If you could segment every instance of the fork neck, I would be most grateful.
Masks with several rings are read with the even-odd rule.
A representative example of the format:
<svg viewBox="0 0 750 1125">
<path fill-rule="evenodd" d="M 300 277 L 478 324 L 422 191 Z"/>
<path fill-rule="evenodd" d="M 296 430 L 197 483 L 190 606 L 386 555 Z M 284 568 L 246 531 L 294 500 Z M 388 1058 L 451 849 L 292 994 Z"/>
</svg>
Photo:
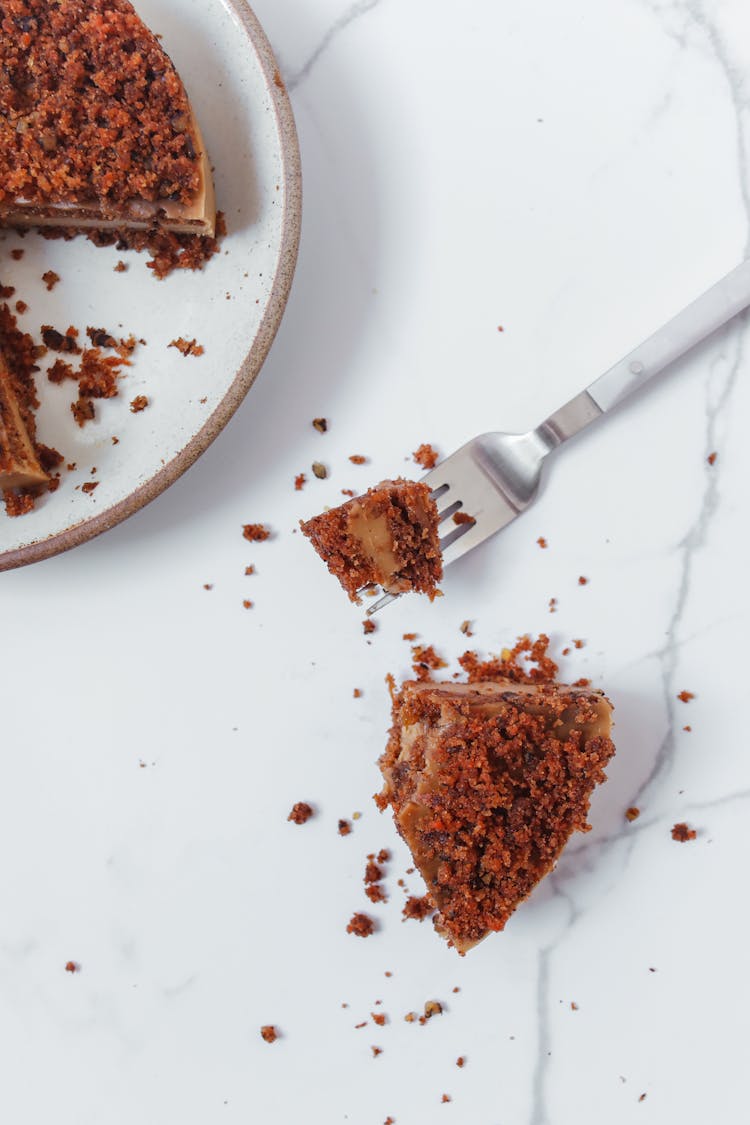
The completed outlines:
<svg viewBox="0 0 750 1125">
<path fill-rule="evenodd" d="M 601 416 L 603 412 L 587 391 L 583 391 L 551 415 L 533 431 L 549 452 L 574 436 Z"/>
</svg>

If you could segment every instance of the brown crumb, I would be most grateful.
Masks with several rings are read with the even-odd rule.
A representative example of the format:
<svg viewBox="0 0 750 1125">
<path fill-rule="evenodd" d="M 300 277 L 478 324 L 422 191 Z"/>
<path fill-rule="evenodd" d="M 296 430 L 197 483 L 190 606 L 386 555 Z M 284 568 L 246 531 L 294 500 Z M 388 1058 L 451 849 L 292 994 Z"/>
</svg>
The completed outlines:
<svg viewBox="0 0 750 1125">
<path fill-rule="evenodd" d="M 72 366 L 59 357 L 47 371 L 47 377 L 49 381 L 54 384 L 59 384 L 68 379 L 77 379 L 77 374 Z"/>
<path fill-rule="evenodd" d="M 245 599 L 244 599 L 242 603 L 244 608 L 247 610 L 252 609 L 254 604 L 251 600 Z"/>
<path fill-rule="evenodd" d="M 415 1022 L 417 1019 L 417 1013 L 412 1011 L 406 1014 L 404 1018 L 405 1021 L 411 1023 Z"/>
<path fill-rule="evenodd" d="M 387 1021 L 387 1016 L 383 1013 L 371 1013 L 371 1017 L 376 1025 L 383 1027 Z"/>
<path fill-rule="evenodd" d="M 639 1103 L 644 1101 L 646 1099 L 647 1095 L 645 1092 L 640 1095 L 638 1099 Z"/>
<path fill-rule="evenodd" d="M 261 542 L 267 540 L 270 535 L 269 529 L 263 524 L 256 523 L 243 525 L 242 532 L 244 538 L 251 542 Z"/>
<path fill-rule="evenodd" d="M 396 1125 L 395 1120 L 396 1119 L 389 1115 L 384 1121 L 384 1125 Z"/>
<path fill-rule="evenodd" d="M 251 564 L 245 568 L 244 572 L 245 576 L 250 576 L 255 574 L 255 566 Z"/>
<path fill-rule="evenodd" d="M 671 831 L 672 840 L 679 842 L 687 842 L 696 838 L 697 834 L 696 830 L 691 828 L 684 822 L 679 822 L 674 825 Z"/>
<path fill-rule="evenodd" d="M 184 357 L 191 356 L 202 356 L 205 351 L 204 347 L 198 344 L 195 339 L 188 341 L 181 337 L 170 341 L 169 348 L 175 347 Z"/>
<path fill-rule="evenodd" d="M 589 580 L 588 578 L 583 576 L 579 576 L 578 581 L 579 586 L 584 586 L 588 584 Z"/>
<path fill-rule="evenodd" d="M 430 672 L 447 667 L 447 663 L 436 653 L 433 646 L 416 645 L 412 647 L 412 666 L 416 679 L 426 681 L 432 679 Z"/>
<path fill-rule="evenodd" d="M 558 599 L 555 597 L 550 597 L 548 605 L 550 614 L 557 612 Z"/>
<path fill-rule="evenodd" d="M 569 655 L 571 651 L 570 647 L 566 646 L 566 647 L 562 649 L 562 655 L 565 656 Z"/>
<path fill-rule="evenodd" d="M 354 1025 L 355 1030 L 356 1029 L 361 1029 L 367 1026 L 367 1020 L 366 1020 Z"/>
<path fill-rule="evenodd" d="M 352 498 L 356 495 L 355 491 L 350 489 L 341 489 L 341 493 L 346 496 Z"/>
<path fill-rule="evenodd" d="M 356 688 L 354 689 L 353 690 L 353 696 L 356 700 L 357 699 L 361 698 L 363 693 L 362 693 L 361 689 L 357 688 Z"/>
<path fill-rule="evenodd" d="M 370 917 L 363 913 L 359 912 L 355 912 L 352 917 L 346 928 L 346 932 L 364 938 L 371 936 L 375 929 L 375 923 Z"/>
<path fill-rule="evenodd" d="M 373 904 L 387 901 L 387 895 L 380 884 L 381 883 L 373 883 L 365 887 L 365 893 L 368 898 Z"/>
<path fill-rule="evenodd" d="M 213 584 L 207 583 L 206 582 L 203 586 L 203 590 L 210 591 L 214 589 Z"/>
<path fill-rule="evenodd" d="M 315 811 L 307 802 L 297 802 L 294 805 L 287 819 L 298 825 L 305 824 L 313 815 Z"/>
<path fill-rule="evenodd" d="M 75 973 L 79 971 L 79 966 L 75 961 L 69 960 L 65 966 L 65 971 L 69 973 Z"/>
<path fill-rule="evenodd" d="M 630 823 L 637 819 L 640 815 L 640 810 L 636 807 L 633 806 L 628 808 L 625 813 L 626 818 Z"/>
<path fill-rule="evenodd" d="M 127 264 L 123 260 L 119 260 L 114 267 L 113 266 L 114 271 L 119 273 L 126 272 L 128 268 Z"/>
<path fill-rule="evenodd" d="M 461 623 L 460 629 L 461 633 L 468 637 L 472 637 L 474 635 L 470 627 L 472 621 L 466 620 Z"/>
<path fill-rule="evenodd" d="M 434 468 L 438 460 L 438 454 L 431 444 L 423 443 L 418 448 L 412 455 L 415 462 L 426 470 L 430 470 Z"/>
<path fill-rule="evenodd" d="M 456 1060 L 457 1067 L 462 1068 L 465 1066 L 465 1061 L 466 1061 L 464 1056 L 459 1056 Z"/>
<path fill-rule="evenodd" d="M 11 251 L 11 258 L 15 261 L 19 261 L 23 258 L 25 251 L 23 248 L 16 248 Z"/>
<path fill-rule="evenodd" d="M 74 354 L 81 354 L 81 349 L 76 341 L 77 332 L 74 331 L 63 334 L 48 324 L 41 327 L 41 334 L 44 345 L 51 350 L 57 352 L 64 352 Z"/>
<path fill-rule="evenodd" d="M 367 460 L 365 456 L 359 455 L 350 455 L 349 458 L 350 462 L 356 465 L 360 465 L 365 464 Z"/>
<path fill-rule="evenodd" d="M 273 79 L 274 85 L 279 89 L 283 91 L 285 90 L 285 86 L 282 78 L 278 69 L 274 69 Z"/>
<path fill-rule="evenodd" d="M 303 473 L 299 473 L 294 480 L 294 487 L 296 491 L 301 491 L 306 483 L 306 475 Z"/>
<path fill-rule="evenodd" d="M 149 404 L 149 399 L 144 395 L 138 395 L 130 402 L 130 409 L 132 413 L 138 413 L 144 411 Z"/>
<path fill-rule="evenodd" d="M 328 429 L 328 422 L 326 418 L 321 417 L 313 419 L 312 424 L 315 429 L 320 433 L 325 433 Z"/>
<path fill-rule="evenodd" d="M 548 540 L 544 537 L 540 536 L 536 541 L 540 548 L 544 549 L 548 549 Z"/>
<path fill-rule="evenodd" d="M 427 1020 L 433 1017 L 433 1016 L 443 1014 L 443 1007 L 438 1001 L 432 1000 L 426 1002 L 424 1008 L 424 1019 Z"/>
<path fill-rule="evenodd" d="M 117 348 L 117 340 L 105 329 L 88 326 L 86 329 L 86 334 L 94 347 L 112 349 Z"/>
<path fill-rule="evenodd" d="M 570 1006 L 571 1010 L 572 1010 L 576 1011 L 580 1009 L 577 1003 L 573 1001 L 571 1001 Z"/>
<path fill-rule="evenodd" d="M 81 487 L 81 491 L 87 494 L 90 494 L 94 492 L 96 488 L 98 488 L 100 482 L 96 481 L 89 481 L 84 483 Z"/>
<path fill-rule="evenodd" d="M 42 279 L 45 283 L 47 290 L 52 291 L 57 283 L 61 280 L 59 276 L 56 272 L 49 270 L 42 275 Z"/>
<path fill-rule="evenodd" d="M 18 300 L 15 304 L 15 309 L 18 314 L 22 315 L 28 311 L 28 304 L 22 300 Z"/>
<path fill-rule="evenodd" d="M 260 1034 L 264 1041 L 270 1044 L 276 1041 L 279 1036 L 277 1029 L 272 1025 L 263 1025 L 260 1029 Z"/>
<path fill-rule="evenodd" d="M 343 818 L 338 820 L 338 833 L 342 836 L 346 836 L 350 834 L 352 830 L 351 823 L 347 820 Z"/>
<path fill-rule="evenodd" d="M 708 455 L 707 460 L 708 464 L 712 466 L 714 465 L 717 459 L 718 454 L 715 452 L 713 452 Z"/>
<path fill-rule="evenodd" d="M 443 1093 L 441 1098 L 441 1102 L 444 1103 L 448 1103 L 452 1101 L 451 1096 L 445 1093 Z"/>
<path fill-rule="evenodd" d="M 459 986 L 455 986 L 452 990 L 453 993 L 458 993 L 460 992 L 460 988 Z"/>
<path fill-rule="evenodd" d="M 685 703 L 690 701 L 695 698 L 695 693 L 685 690 L 684 690 L 677 694 L 677 699 Z"/>
<path fill-rule="evenodd" d="M 403 919 L 408 920 L 413 919 L 421 922 L 435 912 L 435 907 L 429 894 L 421 896 L 409 896 L 404 905 L 402 911 Z"/>
<path fill-rule="evenodd" d="M 373 1057 L 378 1057 L 382 1052 L 382 1048 L 375 1046 L 371 1046 Z"/>
<path fill-rule="evenodd" d="M 686 732 L 691 732 L 692 730 L 692 726 L 690 725 L 686 725 L 681 729 Z"/>
<path fill-rule="evenodd" d="M 71 404 L 70 408 L 76 422 L 81 428 L 87 422 L 93 420 L 95 416 L 95 408 L 92 400 L 87 398 L 79 398 L 76 402 Z"/>
<path fill-rule="evenodd" d="M 472 525 L 476 522 L 475 518 L 467 513 L 459 511 L 453 515 L 453 522 L 457 525 Z"/>
<path fill-rule="evenodd" d="M 374 633 L 376 630 L 376 624 L 371 618 L 367 618 L 362 622 L 363 626 L 363 632 L 367 635 Z"/>
</svg>

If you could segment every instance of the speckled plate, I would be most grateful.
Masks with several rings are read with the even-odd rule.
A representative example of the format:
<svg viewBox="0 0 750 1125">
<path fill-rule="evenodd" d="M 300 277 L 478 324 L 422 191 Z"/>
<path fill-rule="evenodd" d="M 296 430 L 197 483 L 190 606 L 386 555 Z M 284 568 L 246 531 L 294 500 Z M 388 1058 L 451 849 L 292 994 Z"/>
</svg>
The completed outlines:
<svg viewBox="0 0 750 1125">
<path fill-rule="evenodd" d="M 201 273 L 179 272 L 157 282 L 145 265 L 148 256 L 96 248 L 84 238 L 64 243 L 0 231 L 0 280 L 30 307 L 18 322 L 38 340 L 41 325 L 105 328 L 111 333 L 143 339 L 114 399 L 96 403 L 97 419 L 79 429 L 70 410 L 75 384 L 50 385 L 44 370 L 36 377 L 42 403 L 38 416 L 39 440 L 58 449 L 75 469 L 63 472 L 58 492 L 44 497 L 31 514 L 12 520 L 0 511 L 0 570 L 31 563 L 72 547 L 111 528 L 157 496 L 189 468 L 223 428 L 252 385 L 264 361 L 283 314 L 296 262 L 301 216 L 301 182 L 298 144 L 291 106 L 266 37 L 245 0 L 136 0 L 137 11 L 161 39 L 183 78 L 203 132 L 215 172 L 218 206 L 226 214 L 228 233 L 219 253 Z M 196 340 L 205 350 L 201 357 L 184 356 L 169 343 L 179 337 Z M 51 269 L 62 279 L 50 293 L 40 278 Z M 138 395 L 147 395 L 149 407 L 133 414 L 128 405 Z M 127 272 L 114 272 L 119 258 L 128 262 Z M 96 490 L 83 492 L 81 485 L 97 480 Z M 22 247 L 25 255 L 17 263 L 11 250 Z"/>
</svg>

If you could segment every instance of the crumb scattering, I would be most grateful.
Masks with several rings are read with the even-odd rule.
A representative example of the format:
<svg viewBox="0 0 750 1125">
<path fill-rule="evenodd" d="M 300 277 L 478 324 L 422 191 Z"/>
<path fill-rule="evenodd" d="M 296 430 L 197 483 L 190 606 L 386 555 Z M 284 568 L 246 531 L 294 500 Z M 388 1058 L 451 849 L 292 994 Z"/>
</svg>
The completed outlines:
<svg viewBox="0 0 750 1125">
<path fill-rule="evenodd" d="M 267 540 L 270 536 L 270 531 L 265 525 L 258 523 L 243 525 L 242 530 L 243 538 L 251 542 L 262 542 Z"/>
<path fill-rule="evenodd" d="M 361 912 L 355 912 L 352 917 L 346 928 L 346 932 L 364 938 L 372 935 L 375 929 L 375 923 L 369 916 Z"/>
<path fill-rule="evenodd" d="M 434 468 L 438 460 L 438 454 L 431 444 L 427 443 L 422 443 L 412 455 L 414 461 L 426 470 L 430 470 Z"/>
<path fill-rule="evenodd" d="M 287 820 L 299 825 L 305 824 L 314 814 L 313 808 L 307 802 L 296 802 L 288 816 Z"/>
<path fill-rule="evenodd" d="M 674 841 L 681 842 L 687 842 L 696 839 L 697 834 L 696 830 L 689 827 L 687 823 L 683 822 L 679 822 L 674 825 L 671 831 L 671 836 Z"/>
<path fill-rule="evenodd" d="M 205 352 L 204 346 L 198 344 L 196 339 L 188 340 L 180 337 L 172 340 L 168 346 L 170 348 L 176 348 L 184 357 L 193 356 L 197 357 L 202 356 Z"/>
</svg>

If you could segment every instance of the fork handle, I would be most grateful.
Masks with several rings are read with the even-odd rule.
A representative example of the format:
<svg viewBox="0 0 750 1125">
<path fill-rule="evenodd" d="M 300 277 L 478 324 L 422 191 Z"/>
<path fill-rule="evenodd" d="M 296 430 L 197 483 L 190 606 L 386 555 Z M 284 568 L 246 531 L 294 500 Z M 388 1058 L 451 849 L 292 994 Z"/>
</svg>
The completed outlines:
<svg viewBox="0 0 750 1125">
<path fill-rule="evenodd" d="M 660 372 L 750 305 L 750 259 L 743 262 L 684 309 L 542 424 L 537 432 L 554 446 L 572 436 L 602 414 L 614 407 Z"/>
</svg>

